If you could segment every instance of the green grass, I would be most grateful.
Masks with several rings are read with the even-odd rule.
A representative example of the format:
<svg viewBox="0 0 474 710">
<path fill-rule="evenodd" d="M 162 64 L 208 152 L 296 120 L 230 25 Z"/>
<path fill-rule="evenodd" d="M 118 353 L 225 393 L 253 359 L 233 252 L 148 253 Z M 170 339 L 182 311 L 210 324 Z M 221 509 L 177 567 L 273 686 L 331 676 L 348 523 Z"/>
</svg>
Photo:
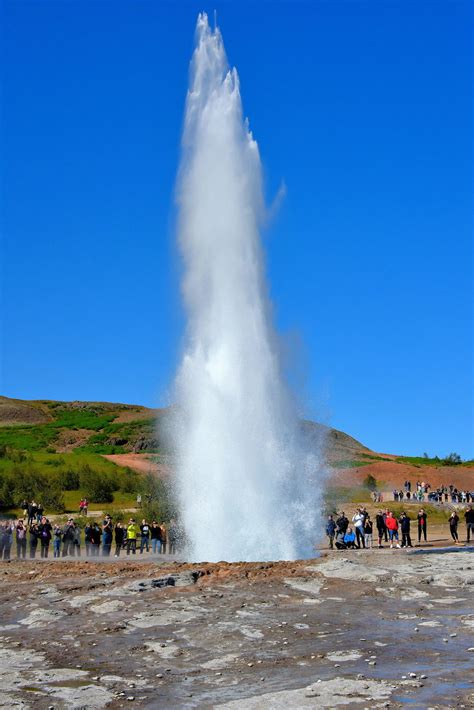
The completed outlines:
<svg viewBox="0 0 474 710">
<path fill-rule="evenodd" d="M 354 505 L 357 503 L 369 503 L 371 499 L 370 491 L 360 486 L 354 487 L 347 487 L 339 486 L 327 489 L 324 501 L 324 508 L 327 510 L 341 510 L 341 506 L 348 505 Z"/>
<path fill-rule="evenodd" d="M 367 460 L 360 461 L 362 460 L 341 460 L 331 464 L 332 468 L 343 468 L 341 469 L 350 468 L 361 467 L 369 465 L 372 462 Z"/>
<path fill-rule="evenodd" d="M 362 453 L 361 456 L 365 458 L 370 460 L 369 463 L 372 461 L 393 461 L 393 459 L 388 457 L 378 456 L 380 455 L 368 454 Z"/>
<path fill-rule="evenodd" d="M 55 442 L 62 430 L 67 429 L 72 430 L 85 429 L 92 432 L 102 430 L 116 418 L 117 414 L 99 414 L 93 411 L 84 410 L 55 409 L 54 414 L 57 418 L 53 421 L 46 424 L 34 425 L 14 425 L 0 428 L 0 446 L 5 446 L 26 451 L 38 451 L 47 449 Z"/>
<path fill-rule="evenodd" d="M 128 422 L 114 423 L 119 411 L 104 411 L 101 405 L 92 406 L 86 409 L 76 409 L 66 408 L 59 403 L 50 403 L 48 407 L 51 414 L 55 417 L 54 421 L 37 425 L 13 425 L 0 428 L 0 446 L 31 452 L 48 450 L 54 451 L 55 445 L 61 432 L 67 430 L 71 431 L 84 430 L 90 432 L 90 436 L 84 444 L 75 450 L 81 453 L 115 454 L 128 452 L 136 441 L 143 437 L 151 440 L 156 439 L 156 422 L 154 418 L 132 420 Z M 160 447 L 156 446 L 147 450 L 160 454 Z"/>
<path fill-rule="evenodd" d="M 96 453 L 82 452 L 76 452 L 56 454 L 54 453 L 32 451 L 26 453 L 23 461 L 17 462 L 8 458 L 0 458 L 0 471 L 8 471 L 15 467 L 22 467 L 30 466 L 42 473 L 59 475 L 67 470 L 77 471 L 78 472 L 87 464 L 96 471 L 113 473 L 118 475 L 123 474 L 125 468 L 117 465 Z"/>
<path fill-rule="evenodd" d="M 396 463 L 407 463 L 418 467 L 423 466 L 433 466 L 440 467 L 444 465 L 454 466 L 466 466 L 470 467 L 474 466 L 474 460 L 463 461 L 462 463 L 457 464 L 449 463 L 445 463 L 444 459 L 441 459 L 437 457 L 433 458 L 418 457 L 406 456 L 400 456 L 396 458 Z"/>
<path fill-rule="evenodd" d="M 110 423 L 103 427 L 100 432 L 91 436 L 83 446 L 78 447 L 77 451 L 82 452 L 94 452 L 104 454 L 117 454 L 129 451 L 129 442 L 133 442 L 142 437 L 152 439 L 156 438 L 157 434 L 156 423 L 155 419 L 144 419 L 120 423 Z M 153 448 L 147 449 L 147 453 L 160 453 L 160 446 Z M 107 443 L 114 439 L 116 443 Z"/>
</svg>

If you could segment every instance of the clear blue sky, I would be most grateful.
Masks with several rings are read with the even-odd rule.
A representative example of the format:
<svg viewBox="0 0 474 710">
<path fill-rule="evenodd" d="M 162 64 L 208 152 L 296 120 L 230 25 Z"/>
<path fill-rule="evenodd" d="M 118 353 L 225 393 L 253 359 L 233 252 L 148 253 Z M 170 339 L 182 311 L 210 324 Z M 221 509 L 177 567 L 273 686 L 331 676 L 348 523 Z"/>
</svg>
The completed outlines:
<svg viewBox="0 0 474 710">
<path fill-rule="evenodd" d="M 284 180 L 288 194 L 264 238 L 277 326 L 295 357 L 296 378 L 307 404 L 307 414 L 344 430 L 379 451 L 413 454 L 458 452 L 464 457 L 474 456 L 472 408 L 472 13 L 469 1 L 395 1 L 221 2 L 208 7 L 196 2 L 3 1 L 1 21 L 2 123 L 2 393 L 13 397 L 125 401 L 151 405 L 164 404 L 180 352 L 183 324 L 179 303 L 178 262 L 174 241 L 174 188 L 188 70 L 197 11 L 216 8 L 230 61 L 240 72 L 245 112 L 261 149 L 269 203 Z"/>
</svg>

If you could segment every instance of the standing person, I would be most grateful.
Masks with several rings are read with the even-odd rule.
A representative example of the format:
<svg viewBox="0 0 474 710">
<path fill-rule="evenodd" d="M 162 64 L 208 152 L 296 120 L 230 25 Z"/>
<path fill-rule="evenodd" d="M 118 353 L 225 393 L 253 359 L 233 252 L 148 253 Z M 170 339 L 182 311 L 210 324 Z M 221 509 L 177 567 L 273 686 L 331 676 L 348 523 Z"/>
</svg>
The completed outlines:
<svg viewBox="0 0 474 710">
<path fill-rule="evenodd" d="M 115 526 L 115 557 L 120 557 L 120 552 L 122 548 L 126 531 L 119 521 Z"/>
<path fill-rule="evenodd" d="M 393 549 L 393 542 L 396 541 L 396 547 L 400 548 L 399 542 L 398 531 L 398 522 L 390 510 L 385 521 L 388 530 L 390 542 L 390 548 Z"/>
<path fill-rule="evenodd" d="M 88 507 L 89 503 L 87 498 L 85 497 L 83 500 L 83 513 L 86 517 L 88 514 Z"/>
<path fill-rule="evenodd" d="M 113 524 L 110 515 L 106 515 L 106 516 L 103 522 L 102 531 L 102 546 L 103 544 L 102 552 L 103 556 L 110 556 L 112 542 L 113 540 Z"/>
<path fill-rule="evenodd" d="M 25 559 L 26 557 L 27 540 L 26 535 L 26 528 L 23 519 L 19 519 L 17 523 L 16 528 L 16 546 L 17 558 Z"/>
<path fill-rule="evenodd" d="M 388 542 L 389 539 L 388 534 L 388 529 L 386 525 L 386 519 L 389 513 L 389 510 L 387 509 L 386 508 L 383 514 L 384 523 L 385 527 L 384 532 L 384 538 L 385 542 Z"/>
<path fill-rule="evenodd" d="M 410 526 L 411 520 L 403 510 L 399 519 L 400 528 L 402 535 L 402 540 L 401 547 L 412 547 L 412 543 L 410 533 Z"/>
<path fill-rule="evenodd" d="M 347 517 L 345 515 L 344 511 L 341 511 L 337 520 L 336 523 L 338 531 L 338 534 L 344 536 L 347 530 L 349 525 L 349 521 Z"/>
<path fill-rule="evenodd" d="M 71 552 L 72 556 L 76 555 L 77 557 L 81 557 L 81 529 L 79 525 L 74 522 L 72 528 L 73 536 L 72 541 Z"/>
<path fill-rule="evenodd" d="M 364 524 L 364 516 L 361 508 L 358 508 L 356 512 L 352 518 L 352 521 L 354 524 L 356 536 L 356 543 L 359 550 L 362 543 L 362 547 L 365 548 L 364 534 L 363 530 Z"/>
<path fill-rule="evenodd" d="M 142 506 L 142 497 L 140 493 L 138 493 L 136 498 L 137 508 L 141 508 Z"/>
<path fill-rule="evenodd" d="M 31 526 L 32 522 L 36 522 L 36 519 L 37 505 L 33 499 L 28 505 L 28 526 Z"/>
<path fill-rule="evenodd" d="M 469 544 L 471 537 L 471 532 L 474 540 L 474 513 L 473 506 L 470 504 L 464 514 L 466 525 L 467 538 L 466 539 Z"/>
<path fill-rule="evenodd" d="M 35 559 L 37 550 L 38 542 L 40 535 L 36 522 L 32 522 L 32 523 L 29 527 L 29 541 L 30 559 Z"/>
<path fill-rule="evenodd" d="M 165 522 L 162 522 L 160 528 L 161 526 L 161 553 L 165 555 L 166 551 L 168 536 L 167 526 L 166 526 Z"/>
<path fill-rule="evenodd" d="M 150 530 L 151 537 L 152 551 L 153 554 L 160 553 L 161 549 L 161 529 L 156 520 L 155 519 L 152 523 Z"/>
<path fill-rule="evenodd" d="M 91 547 L 93 543 L 92 542 L 91 532 L 92 530 L 92 524 L 88 522 L 85 526 L 84 529 L 84 538 L 86 554 L 87 558 L 91 553 L 92 555 Z"/>
<path fill-rule="evenodd" d="M 179 534 L 179 530 L 175 519 L 172 518 L 169 525 L 168 532 L 169 554 L 171 555 L 176 554 Z"/>
<path fill-rule="evenodd" d="M 368 514 L 365 519 L 363 531 L 364 531 L 364 539 L 365 547 L 371 549 L 373 540 L 373 524 Z"/>
<path fill-rule="evenodd" d="M 60 551 L 62 535 L 62 531 L 61 527 L 57 524 L 55 524 L 53 530 L 53 554 L 54 558 L 60 558 Z"/>
<path fill-rule="evenodd" d="M 334 548 L 334 540 L 336 528 L 336 524 L 333 519 L 333 515 L 329 515 L 326 526 L 326 533 L 328 537 L 329 541 L 329 548 L 332 549 Z"/>
<path fill-rule="evenodd" d="M 150 527 L 144 518 L 140 526 L 141 535 L 140 550 L 140 554 L 142 554 L 145 546 L 148 553 L 149 551 Z"/>
<path fill-rule="evenodd" d="M 49 551 L 49 546 L 52 536 L 52 526 L 48 519 L 44 516 L 42 516 L 40 524 L 38 525 L 38 529 L 40 533 L 41 551 L 41 558 L 47 558 Z"/>
<path fill-rule="evenodd" d="M 418 524 L 418 543 L 420 543 L 422 535 L 423 535 L 425 543 L 427 540 L 427 515 L 423 508 L 420 508 L 417 516 Z"/>
<path fill-rule="evenodd" d="M 459 517 L 454 509 L 448 520 L 450 531 L 451 536 L 455 544 L 459 544 L 459 539 L 457 530 L 459 521 Z"/>
<path fill-rule="evenodd" d="M 101 540 L 101 530 L 97 522 L 94 522 L 90 533 L 91 543 L 91 550 L 92 556 L 97 556 L 99 555 Z"/>
<path fill-rule="evenodd" d="M 136 524 L 134 519 L 130 519 L 127 528 L 126 532 L 127 546 L 127 555 L 129 555 L 131 550 L 133 554 L 136 554 L 136 546 L 138 534 L 140 533 L 140 528 Z"/>
<path fill-rule="evenodd" d="M 387 534 L 387 531 L 385 523 L 385 518 L 382 510 L 379 510 L 376 516 L 376 524 L 378 535 L 378 547 L 382 549 L 382 542 L 383 536 Z"/>
<path fill-rule="evenodd" d="M 63 548 L 62 553 L 62 557 L 65 557 L 69 555 L 74 555 L 74 549 L 73 545 L 74 543 L 75 533 L 73 528 L 74 522 L 71 517 L 63 528 L 62 533 Z"/>
<path fill-rule="evenodd" d="M 0 559 L 10 560 L 11 550 L 12 545 L 13 541 L 13 537 L 14 525 L 6 520 L 0 529 Z"/>
<path fill-rule="evenodd" d="M 39 526 L 42 522 L 43 515 L 44 511 L 44 508 L 42 504 L 38 502 L 36 512 L 36 518 Z"/>
</svg>

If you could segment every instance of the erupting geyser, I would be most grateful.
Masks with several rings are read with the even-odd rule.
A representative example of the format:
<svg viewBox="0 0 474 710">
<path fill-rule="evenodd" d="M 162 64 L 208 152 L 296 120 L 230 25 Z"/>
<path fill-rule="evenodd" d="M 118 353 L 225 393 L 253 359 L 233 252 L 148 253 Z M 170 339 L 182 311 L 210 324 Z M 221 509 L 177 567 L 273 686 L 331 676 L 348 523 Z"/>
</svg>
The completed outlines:
<svg viewBox="0 0 474 710">
<path fill-rule="evenodd" d="M 177 458 L 177 487 L 181 519 L 189 541 L 189 559 L 215 561 L 294 559 L 313 555 L 319 520 L 318 460 L 303 440 L 297 416 L 281 375 L 277 341 L 273 332 L 267 299 L 259 226 L 264 209 L 259 150 L 243 118 L 237 71 L 229 69 L 220 31 L 210 29 L 206 14 L 201 14 L 197 23 L 197 43 L 193 58 L 184 129 L 182 161 L 179 180 L 179 241 L 184 263 L 183 291 L 188 320 L 185 354 L 176 381 L 178 408 L 173 434 Z"/>
</svg>

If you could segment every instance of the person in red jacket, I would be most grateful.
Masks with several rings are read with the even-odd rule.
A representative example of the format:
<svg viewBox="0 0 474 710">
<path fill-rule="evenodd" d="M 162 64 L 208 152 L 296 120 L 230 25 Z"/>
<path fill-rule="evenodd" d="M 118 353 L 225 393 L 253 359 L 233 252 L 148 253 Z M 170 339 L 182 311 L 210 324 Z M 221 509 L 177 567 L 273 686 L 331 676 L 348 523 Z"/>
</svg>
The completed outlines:
<svg viewBox="0 0 474 710">
<path fill-rule="evenodd" d="M 393 548 L 393 543 L 395 539 L 397 549 L 400 548 L 399 542 L 398 531 L 398 522 L 391 511 L 389 511 L 386 518 L 385 523 L 388 530 L 390 542 L 390 548 Z"/>
</svg>

